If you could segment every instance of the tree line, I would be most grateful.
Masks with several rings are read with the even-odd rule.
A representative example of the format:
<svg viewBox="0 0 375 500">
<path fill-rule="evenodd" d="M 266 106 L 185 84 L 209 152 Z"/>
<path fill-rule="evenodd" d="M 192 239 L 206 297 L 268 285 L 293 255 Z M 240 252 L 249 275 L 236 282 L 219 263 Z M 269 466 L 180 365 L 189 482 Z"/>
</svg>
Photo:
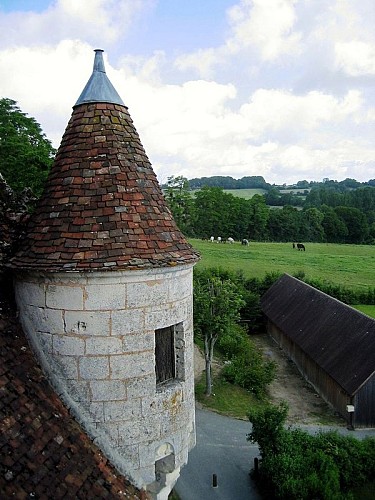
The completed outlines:
<svg viewBox="0 0 375 500">
<path fill-rule="evenodd" d="M 250 199 L 244 199 L 225 192 L 222 188 L 203 186 L 199 191 L 191 191 L 189 182 L 185 177 L 170 177 L 164 191 L 166 200 L 181 231 L 189 237 L 207 238 L 220 236 L 225 239 L 231 237 L 237 240 L 247 239 L 257 241 L 291 242 L 296 241 L 360 244 L 373 244 L 375 240 L 375 188 L 369 185 L 351 190 L 341 190 L 336 187 L 318 186 L 313 188 L 307 193 L 302 206 L 297 207 L 291 204 L 286 204 L 277 208 L 269 206 L 269 191 L 264 195 L 256 194 Z M 283 196 L 278 192 L 278 197 Z"/>
<path fill-rule="evenodd" d="M 314 187 L 328 187 L 335 190 L 340 190 L 355 189 L 362 186 L 375 186 L 375 179 L 370 180 L 367 182 L 359 182 L 354 179 L 347 178 L 342 181 L 333 180 L 326 178 L 321 181 L 312 181 L 302 180 L 293 185 L 287 186 L 287 184 L 279 185 L 272 185 L 266 182 L 263 176 L 245 176 L 239 179 L 236 179 L 230 176 L 212 176 L 208 177 L 194 178 L 188 181 L 190 189 L 195 190 L 204 187 L 220 187 L 225 190 L 232 189 L 263 189 L 267 191 L 274 189 L 277 191 L 288 188 L 303 191 L 308 190 Z"/>
</svg>

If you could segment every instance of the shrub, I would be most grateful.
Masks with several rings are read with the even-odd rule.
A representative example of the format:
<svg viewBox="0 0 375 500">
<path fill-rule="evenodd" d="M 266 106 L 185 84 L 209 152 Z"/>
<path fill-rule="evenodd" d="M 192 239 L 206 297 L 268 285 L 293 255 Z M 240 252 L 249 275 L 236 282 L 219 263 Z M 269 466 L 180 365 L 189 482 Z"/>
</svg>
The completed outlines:
<svg viewBox="0 0 375 500">
<path fill-rule="evenodd" d="M 319 433 L 315 437 L 299 429 L 293 430 L 284 428 L 287 412 L 287 407 L 284 403 L 277 407 L 272 405 L 262 410 L 250 411 L 249 418 L 253 425 L 252 431 L 247 438 L 253 442 L 258 442 L 262 459 L 260 463 L 260 487 L 266 485 L 268 497 L 292 500 L 324 499 L 337 500 L 354 498 L 351 492 L 355 488 L 372 482 L 375 478 L 375 440 L 370 438 L 360 441 L 350 436 L 341 436 L 337 432 Z"/>
<path fill-rule="evenodd" d="M 255 334 L 265 330 L 265 318 L 262 312 L 260 304 L 260 294 L 250 290 L 245 289 L 243 293 L 243 298 L 245 305 L 241 308 L 240 312 L 241 316 L 241 321 L 245 323 L 247 329 L 250 334 Z"/>
<path fill-rule="evenodd" d="M 246 331 L 239 325 L 235 324 L 231 326 L 230 330 L 222 334 L 219 338 L 217 342 L 217 348 L 228 360 L 235 356 L 242 352 L 247 348 L 248 342 L 248 337 Z"/>
<path fill-rule="evenodd" d="M 342 491 L 348 491 L 353 488 L 361 485 L 368 481 L 375 479 L 375 441 L 370 439 L 360 441 L 350 436 L 342 436 L 335 432 L 329 432 L 327 433 L 319 433 L 316 437 L 315 442 L 315 446 L 320 448 L 323 453 L 333 459 L 340 472 L 340 483 Z"/>
<path fill-rule="evenodd" d="M 287 451 L 272 456 L 263 461 L 262 467 L 267 470 L 267 477 L 272 476 L 273 493 L 274 497 L 278 498 L 291 500 L 314 499 L 324 499 L 337 500 L 342 499 L 340 492 L 339 472 L 338 468 L 330 457 L 328 457 L 320 450 L 315 450 L 311 445 L 303 449 L 300 446 L 291 453 Z"/>
<path fill-rule="evenodd" d="M 284 433 L 284 426 L 288 412 L 288 406 L 286 402 L 281 402 L 278 406 L 269 404 L 262 408 L 251 409 L 248 416 L 250 421 L 252 424 L 252 431 L 248 434 L 247 439 L 252 442 L 258 444 L 262 458 L 272 455 L 279 451 Z"/>
<path fill-rule="evenodd" d="M 263 359 L 262 354 L 258 351 L 253 343 L 249 339 L 243 346 L 243 350 L 232 357 L 229 364 L 224 367 L 223 374 L 224 378 L 230 382 L 238 385 L 252 392 L 256 397 L 261 398 L 265 396 L 267 385 L 271 383 L 275 376 L 276 370 L 276 364 L 272 361 L 267 361 Z"/>
</svg>

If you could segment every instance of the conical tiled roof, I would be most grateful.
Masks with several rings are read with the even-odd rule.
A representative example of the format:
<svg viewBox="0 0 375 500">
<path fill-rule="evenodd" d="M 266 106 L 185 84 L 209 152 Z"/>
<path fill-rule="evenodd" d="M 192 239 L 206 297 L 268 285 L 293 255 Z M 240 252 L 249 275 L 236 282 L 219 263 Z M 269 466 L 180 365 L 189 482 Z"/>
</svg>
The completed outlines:
<svg viewBox="0 0 375 500">
<path fill-rule="evenodd" d="M 44 193 L 31 220 L 26 239 L 21 249 L 12 260 L 12 268 L 47 271 L 111 270 L 169 266 L 195 262 L 200 258 L 179 230 L 166 204 L 155 174 L 126 107 L 113 97 L 114 102 L 108 102 L 108 88 L 101 51 L 96 51 L 94 72 L 74 108 L 50 173 Z M 96 80 L 99 72 L 100 85 Z M 102 101 L 100 91 L 104 89 Z"/>
</svg>

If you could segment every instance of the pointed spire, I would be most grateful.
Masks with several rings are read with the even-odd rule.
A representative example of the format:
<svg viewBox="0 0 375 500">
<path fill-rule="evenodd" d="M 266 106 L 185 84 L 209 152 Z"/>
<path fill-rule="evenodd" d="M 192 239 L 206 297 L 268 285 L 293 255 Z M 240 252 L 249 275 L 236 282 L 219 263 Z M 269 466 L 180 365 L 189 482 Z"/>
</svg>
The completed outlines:
<svg viewBox="0 0 375 500">
<path fill-rule="evenodd" d="M 49 174 L 44 193 L 31 217 L 26 236 L 21 249 L 12 260 L 13 268 L 40 270 L 44 272 L 142 269 L 194 264 L 200 257 L 179 230 L 167 205 L 161 189 L 126 106 L 111 98 L 105 98 L 101 92 L 111 90 L 119 98 L 106 76 L 101 51 L 96 51 L 93 74 L 76 104 Z"/>
<path fill-rule="evenodd" d="M 103 57 L 103 49 L 95 49 L 95 57 L 94 61 L 93 72 L 91 76 L 77 101 L 75 106 L 85 103 L 98 102 L 103 102 L 124 105 L 123 101 L 108 78 L 106 74 Z"/>
</svg>

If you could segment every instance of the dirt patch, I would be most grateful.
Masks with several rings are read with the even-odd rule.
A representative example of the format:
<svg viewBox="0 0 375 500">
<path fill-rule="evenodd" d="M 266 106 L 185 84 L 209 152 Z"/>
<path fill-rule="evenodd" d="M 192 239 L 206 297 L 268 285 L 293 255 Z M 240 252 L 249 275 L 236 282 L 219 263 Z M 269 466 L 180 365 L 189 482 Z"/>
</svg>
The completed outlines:
<svg viewBox="0 0 375 500">
<path fill-rule="evenodd" d="M 205 370 L 205 363 L 204 354 L 202 350 L 195 344 L 194 345 L 194 373 L 195 379 L 196 381 L 200 379 L 201 375 Z"/>
<path fill-rule="evenodd" d="M 312 386 L 304 378 L 300 373 L 294 363 L 288 358 L 284 352 L 269 335 L 265 334 L 252 336 L 252 339 L 265 356 L 277 363 L 277 375 L 275 380 L 270 385 L 269 390 L 272 401 L 277 404 L 283 400 L 286 401 L 289 407 L 288 418 L 288 423 L 295 424 L 323 424 L 341 426 L 347 425 L 344 419 L 337 414 L 331 406 L 322 399 Z"/>
<path fill-rule="evenodd" d="M 332 407 L 325 402 L 314 389 L 302 376 L 293 362 L 289 360 L 282 350 L 273 340 L 269 335 L 265 334 L 252 336 L 252 340 L 262 352 L 265 357 L 276 362 L 277 368 L 277 373 L 276 378 L 269 387 L 271 401 L 276 404 L 282 401 L 286 401 L 289 407 L 287 424 L 322 424 L 336 426 L 345 426 L 346 422 L 334 411 Z M 195 377 L 197 380 L 205 369 L 204 357 L 202 351 L 195 345 L 194 360 Z"/>
</svg>

